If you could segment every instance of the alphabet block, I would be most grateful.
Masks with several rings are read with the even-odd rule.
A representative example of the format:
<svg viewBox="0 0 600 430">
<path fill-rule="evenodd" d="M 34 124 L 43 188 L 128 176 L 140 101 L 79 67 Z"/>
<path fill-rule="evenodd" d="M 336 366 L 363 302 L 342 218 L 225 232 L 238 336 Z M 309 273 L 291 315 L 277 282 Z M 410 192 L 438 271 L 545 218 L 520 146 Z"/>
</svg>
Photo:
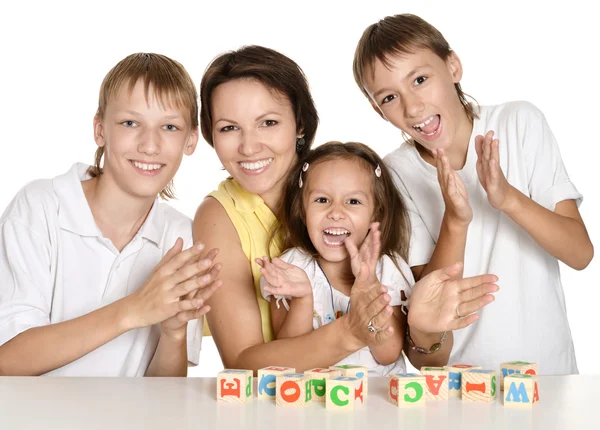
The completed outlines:
<svg viewBox="0 0 600 430">
<path fill-rule="evenodd" d="M 276 399 L 276 376 L 285 374 L 286 373 L 295 373 L 295 368 L 286 367 L 270 366 L 259 370 L 258 371 L 257 394 L 259 399 Z"/>
<path fill-rule="evenodd" d="M 312 402 L 325 402 L 326 396 L 326 380 L 338 377 L 342 375 L 340 370 L 336 370 L 323 368 L 315 368 L 304 372 L 305 377 L 310 381 L 312 393 Z"/>
<path fill-rule="evenodd" d="M 361 394 L 358 394 L 362 388 L 363 382 L 362 378 L 347 376 L 342 376 L 326 380 L 326 409 L 335 410 L 353 411 L 357 405 L 363 403 L 365 397 Z"/>
<path fill-rule="evenodd" d="M 226 369 L 218 373 L 217 378 L 217 400 L 222 401 L 236 403 L 244 403 L 247 401 L 252 400 L 252 382 L 253 372 L 250 370 Z"/>
<path fill-rule="evenodd" d="M 411 374 L 394 374 L 390 376 L 389 391 L 389 395 L 388 400 L 393 404 L 400 407 L 424 406 L 427 396 L 426 394 L 428 389 L 425 376 L 409 373 Z"/>
<path fill-rule="evenodd" d="M 294 373 L 288 373 L 276 376 L 276 405 L 279 406 L 300 407 L 304 407 L 311 402 L 312 396 L 310 381 L 309 379 L 305 378 L 304 374 Z"/>
<path fill-rule="evenodd" d="M 539 388 L 537 375 L 522 374 L 514 374 L 504 377 L 504 406 L 508 407 L 525 408 L 530 408 L 534 404 L 539 402 Z"/>
<path fill-rule="evenodd" d="M 504 388 L 504 378 L 509 375 L 518 374 L 539 375 L 539 368 L 538 364 L 534 363 L 527 362 L 521 361 L 514 361 L 510 362 L 500 363 L 500 387 L 502 391 Z"/>
<path fill-rule="evenodd" d="M 441 367 L 421 367 L 421 375 L 425 376 L 426 384 L 428 389 L 426 393 L 427 400 L 448 400 L 448 371 Z"/>
<path fill-rule="evenodd" d="M 481 402 L 491 402 L 496 399 L 497 385 L 496 371 L 492 370 L 471 369 L 463 372 L 462 375 L 462 401 Z"/>
<path fill-rule="evenodd" d="M 457 364 L 450 366 L 445 366 L 445 368 L 448 372 L 448 389 L 449 397 L 461 397 L 462 385 L 462 372 L 471 369 L 481 369 L 481 366 L 475 366 L 464 364 Z"/>
<path fill-rule="evenodd" d="M 368 367 L 364 366 L 356 365 L 340 365 L 338 366 L 330 366 L 330 369 L 337 370 L 341 371 L 341 376 L 349 376 L 358 378 L 362 378 L 363 382 L 362 391 L 363 399 L 366 399 L 368 392 Z"/>
</svg>

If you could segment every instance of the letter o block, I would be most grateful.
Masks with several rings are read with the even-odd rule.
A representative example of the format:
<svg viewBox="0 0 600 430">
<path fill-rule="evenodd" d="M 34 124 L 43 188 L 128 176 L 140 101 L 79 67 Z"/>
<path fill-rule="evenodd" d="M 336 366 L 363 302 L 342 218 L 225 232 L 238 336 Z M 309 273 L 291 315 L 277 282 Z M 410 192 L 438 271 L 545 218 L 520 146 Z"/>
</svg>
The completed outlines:
<svg viewBox="0 0 600 430">
<path fill-rule="evenodd" d="M 252 382 L 253 372 L 250 370 L 226 369 L 218 373 L 217 378 L 217 400 L 222 401 L 236 403 L 244 403 L 247 401 L 252 400 Z"/>
<path fill-rule="evenodd" d="M 510 375 L 517 374 L 539 375 L 539 368 L 538 364 L 529 362 L 519 361 L 514 361 L 510 362 L 500 363 L 500 387 L 502 391 L 504 388 L 504 378 Z"/>
<path fill-rule="evenodd" d="M 395 374 L 390 376 L 389 393 L 388 400 L 393 404 L 400 407 L 405 407 L 424 406 L 426 401 L 427 386 L 425 376 L 423 376 L 412 373 L 410 374 Z"/>
<path fill-rule="evenodd" d="M 427 384 L 427 400 L 448 400 L 448 371 L 441 367 L 421 367 L 421 376 L 424 376 Z"/>
<path fill-rule="evenodd" d="M 514 374 L 504 378 L 504 407 L 528 408 L 532 407 L 532 405 L 539 402 L 539 388 L 537 375 L 519 374 Z"/>
<path fill-rule="evenodd" d="M 462 373 L 462 400 L 469 402 L 492 402 L 496 397 L 497 389 L 498 391 L 497 382 L 496 371 L 492 370 L 470 369 Z"/>
<path fill-rule="evenodd" d="M 326 409 L 335 410 L 353 411 L 356 404 L 361 404 L 360 399 L 358 403 L 355 399 L 356 393 L 360 388 L 362 384 L 362 379 L 351 377 L 343 376 L 326 380 Z"/>
<path fill-rule="evenodd" d="M 276 376 L 288 373 L 295 373 L 295 368 L 272 366 L 271 366 L 258 370 L 257 395 L 259 399 L 276 399 Z"/>
<path fill-rule="evenodd" d="M 311 392 L 310 379 L 305 378 L 304 374 L 292 373 L 285 374 L 276 376 L 276 406 L 297 407 L 304 407 L 311 402 L 312 395 Z"/>
</svg>

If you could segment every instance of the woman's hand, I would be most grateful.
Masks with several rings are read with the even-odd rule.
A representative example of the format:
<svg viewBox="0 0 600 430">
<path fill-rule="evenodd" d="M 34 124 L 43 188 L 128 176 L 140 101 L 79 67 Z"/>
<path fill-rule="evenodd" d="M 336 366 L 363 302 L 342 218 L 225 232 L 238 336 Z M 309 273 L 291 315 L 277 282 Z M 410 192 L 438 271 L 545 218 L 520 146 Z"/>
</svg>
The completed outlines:
<svg viewBox="0 0 600 430">
<path fill-rule="evenodd" d="M 306 272 L 297 266 L 288 263 L 278 258 L 273 258 L 271 262 L 266 256 L 261 259 L 256 257 L 255 262 L 261 267 L 260 271 L 264 278 L 268 284 L 264 288 L 265 291 L 271 294 L 279 296 L 286 296 L 299 298 L 308 296 L 312 296 L 312 288 Z"/>
</svg>

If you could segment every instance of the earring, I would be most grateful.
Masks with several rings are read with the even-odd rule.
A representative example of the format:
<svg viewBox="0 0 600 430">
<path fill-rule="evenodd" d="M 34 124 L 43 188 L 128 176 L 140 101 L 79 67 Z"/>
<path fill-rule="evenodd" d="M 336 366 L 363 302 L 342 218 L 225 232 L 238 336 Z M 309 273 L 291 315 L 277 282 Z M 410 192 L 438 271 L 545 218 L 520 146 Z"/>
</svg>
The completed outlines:
<svg viewBox="0 0 600 430">
<path fill-rule="evenodd" d="M 302 137 L 298 137 L 296 143 L 297 148 L 298 148 L 302 147 L 305 143 L 305 139 Z"/>
</svg>

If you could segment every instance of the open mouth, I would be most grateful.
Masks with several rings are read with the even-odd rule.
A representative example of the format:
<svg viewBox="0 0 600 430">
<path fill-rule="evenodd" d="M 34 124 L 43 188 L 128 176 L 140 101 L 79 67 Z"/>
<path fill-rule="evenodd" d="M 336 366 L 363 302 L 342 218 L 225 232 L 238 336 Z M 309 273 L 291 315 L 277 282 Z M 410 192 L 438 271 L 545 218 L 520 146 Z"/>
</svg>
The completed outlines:
<svg viewBox="0 0 600 430">
<path fill-rule="evenodd" d="M 154 175 L 159 173 L 161 169 L 165 166 L 165 164 L 155 163 L 145 163 L 133 160 L 130 160 L 130 162 L 136 169 L 140 173 L 147 175 Z"/>
<path fill-rule="evenodd" d="M 256 161 L 248 162 L 239 162 L 239 164 L 243 169 L 254 172 L 263 169 L 272 163 L 274 159 L 272 158 L 273 157 L 265 159 Z"/>
<path fill-rule="evenodd" d="M 438 131 L 440 124 L 441 120 L 440 115 L 433 115 L 420 124 L 416 124 L 412 126 L 417 132 L 425 136 L 432 136 Z"/>
<path fill-rule="evenodd" d="M 329 228 L 324 230 L 323 231 L 323 240 L 326 245 L 331 246 L 342 246 L 345 239 L 352 234 L 347 230 L 342 228 Z"/>
</svg>

